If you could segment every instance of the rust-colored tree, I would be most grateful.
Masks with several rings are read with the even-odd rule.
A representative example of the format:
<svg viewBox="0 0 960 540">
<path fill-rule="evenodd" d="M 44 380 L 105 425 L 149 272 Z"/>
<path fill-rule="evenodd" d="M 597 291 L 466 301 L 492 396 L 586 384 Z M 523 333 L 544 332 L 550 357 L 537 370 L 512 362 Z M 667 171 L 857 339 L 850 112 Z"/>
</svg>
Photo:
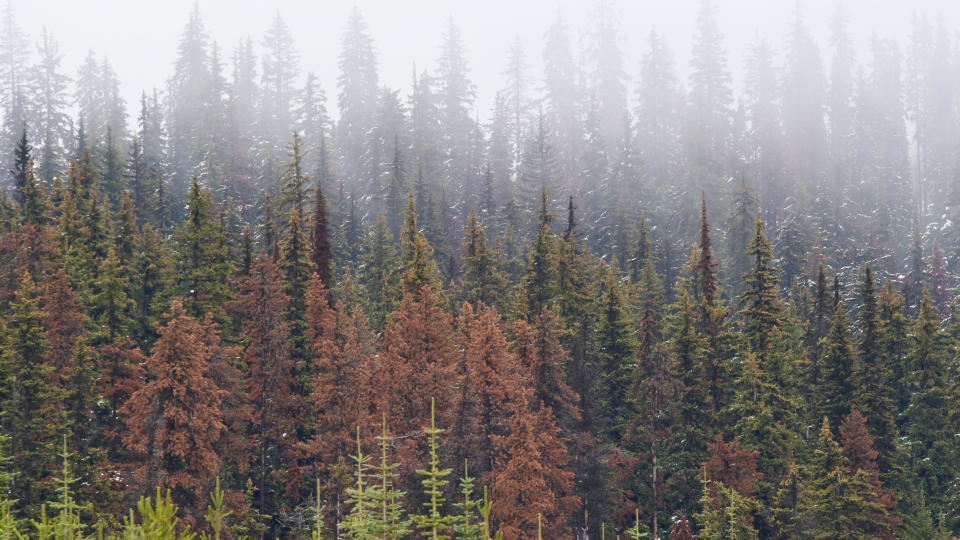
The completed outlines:
<svg viewBox="0 0 960 540">
<path fill-rule="evenodd" d="M 669 540 L 694 540 L 694 538 L 689 521 L 686 516 L 683 516 L 675 522 L 669 533 Z"/>
<path fill-rule="evenodd" d="M 440 425 L 452 425 L 457 396 L 455 390 L 459 384 L 456 375 L 457 353 L 453 336 L 451 316 L 443 311 L 441 304 L 430 288 L 425 286 L 415 293 L 407 293 L 396 311 L 391 314 L 380 352 L 380 361 L 370 379 L 370 390 L 375 401 L 377 415 L 386 414 L 387 423 L 399 438 L 396 455 L 401 465 L 400 474 L 402 479 L 414 470 L 425 451 L 413 436 L 419 433 L 424 419 L 429 417 L 431 397 L 436 399 L 437 420 Z M 413 485 L 404 486 L 409 492 Z"/>
<path fill-rule="evenodd" d="M 569 536 L 566 520 L 580 504 L 579 498 L 572 494 L 574 474 L 567 470 L 568 458 L 563 439 L 550 409 L 541 404 L 538 410 L 532 411 L 525 407 L 512 416 L 509 423 L 510 435 L 495 438 L 500 454 L 491 476 L 490 486 L 493 503 L 493 519 L 498 530 L 502 532 L 506 540 L 531 539 L 538 538 L 538 526 L 540 515 L 546 525 L 544 535 L 548 538 L 561 538 Z"/>
<path fill-rule="evenodd" d="M 736 437 L 729 443 L 725 442 L 721 434 L 717 434 L 713 441 L 707 444 L 710 459 L 703 464 L 704 470 L 710 481 L 723 483 L 727 487 L 735 490 L 745 497 L 752 497 L 756 494 L 757 485 L 763 475 L 757 469 L 759 451 L 745 449 Z"/>
<path fill-rule="evenodd" d="M 43 322 L 49 347 L 48 363 L 54 368 L 52 375 L 58 379 L 63 376 L 65 368 L 69 365 L 78 339 L 82 334 L 86 317 L 82 314 L 74 292 L 63 269 L 59 269 L 42 284 L 43 292 L 39 299 L 40 310 L 45 314 Z M 53 382 L 62 386 L 62 382 Z"/>
<path fill-rule="evenodd" d="M 472 474 L 479 477 L 494 468 L 496 454 L 494 437 L 507 435 L 509 417 L 525 405 L 524 389 L 529 383 L 529 377 L 511 350 L 496 310 L 481 303 L 475 309 L 470 303 L 463 303 L 458 319 L 457 340 L 461 354 L 457 376 L 462 382 L 459 389 L 458 407 L 455 420 L 449 432 L 456 463 L 469 462 Z"/>
<path fill-rule="evenodd" d="M 121 443 L 121 435 L 125 431 L 124 420 L 120 411 L 129 398 L 145 385 L 147 358 L 132 339 L 128 338 L 120 342 L 104 345 L 101 349 L 101 374 L 98 381 L 98 391 L 107 404 L 101 418 L 101 433 L 108 445 L 107 452 L 110 460 L 126 469 L 125 459 L 126 453 Z"/>
<path fill-rule="evenodd" d="M 261 254 L 254 262 L 249 275 L 240 283 L 235 300 L 227 308 L 241 324 L 246 343 L 241 357 L 245 370 L 246 403 L 249 409 L 250 420 L 245 439 L 249 445 L 249 462 L 258 490 L 255 502 L 260 513 L 273 514 L 280 503 L 283 493 L 296 493 L 300 483 L 297 464 L 296 430 L 302 424 L 304 403 L 290 354 L 290 322 L 285 319 L 290 300 L 284 292 L 283 278 L 276 264 Z"/>
<path fill-rule="evenodd" d="M 147 494 L 158 486 L 163 489 L 170 489 L 174 499 L 185 512 L 187 523 L 195 523 L 204 505 L 220 463 L 215 447 L 225 427 L 221 403 L 225 392 L 218 386 L 210 369 L 217 357 L 220 344 L 216 328 L 208 318 L 204 325 L 188 315 L 180 301 L 175 300 L 165 317 L 168 322 L 158 329 L 159 337 L 146 364 L 151 380 L 142 388 L 134 393 L 121 409 L 127 429 L 122 441 L 138 462 L 130 485 L 137 495 Z"/>
<path fill-rule="evenodd" d="M 376 340 L 369 328 L 369 320 L 358 306 L 348 313 L 342 305 L 330 306 L 328 291 L 321 279 L 315 274 L 308 286 L 306 304 L 307 334 L 308 342 L 312 344 L 313 388 L 309 399 L 310 409 L 315 421 L 315 429 L 310 440 L 304 448 L 307 453 L 318 458 L 317 469 L 330 501 L 338 508 L 346 496 L 345 491 L 351 480 L 347 466 L 350 456 L 356 453 L 356 429 L 358 425 L 366 427 L 375 425 L 370 414 L 371 398 L 366 392 L 370 362 L 375 356 Z"/>
<path fill-rule="evenodd" d="M 865 477 L 866 491 L 862 496 L 880 510 L 868 517 L 878 525 L 878 536 L 882 538 L 894 538 L 900 519 L 896 514 L 897 500 L 894 492 L 883 485 L 877 461 L 878 454 L 868 430 L 867 420 L 854 405 L 848 415 L 843 418 L 839 430 L 843 455 L 846 459 L 850 475 L 854 477 L 861 475 Z"/>
</svg>

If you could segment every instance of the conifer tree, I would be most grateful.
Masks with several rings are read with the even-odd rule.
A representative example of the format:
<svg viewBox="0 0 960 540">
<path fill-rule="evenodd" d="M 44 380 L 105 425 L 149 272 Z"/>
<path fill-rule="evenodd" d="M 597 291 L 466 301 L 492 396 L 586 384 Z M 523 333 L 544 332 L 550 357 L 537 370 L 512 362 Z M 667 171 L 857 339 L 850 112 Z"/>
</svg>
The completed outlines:
<svg viewBox="0 0 960 540">
<path fill-rule="evenodd" d="M 820 383 L 816 388 L 817 406 L 815 410 L 818 416 L 825 416 L 835 424 L 839 423 L 840 419 L 849 409 L 857 395 L 855 377 L 858 367 L 857 355 L 851 341 L 844 303 L 837 304 L 830 331 L 825 341 L 823 355 L 819 362 L 821 368 Z"/>
<path fill-rule="evenodd" d="M 444 495 L 445 487 L 449 482 L 447 478 L 453 470 L 447 468 L 441 468 L 439 452 L 440 448 L 439 437 L 445 430 L 436 427 L 435 400 L 431 400 L 430 419 L 430 426 L 423 430 L 428 439 L 429 457 L 428 463 L 429 469 L 417 469 L 417 474 L 422 477 L 421 482 L 426 500 L 423 505 L 426 509 L 425 513 L 412 516 L 418 529 L 422 531 L 423 536 L 432 540 L 445 540 L 451 538 L 450 532 L 456 520 L 456 516 L 444 514 L 443 508 L 445 501 Z"/>
<path fill-rule="evenodd" d="M 868 426 L 879 451 L 878 463 L 882 474 L 890 472 L 897 464 L 899 450 L 897 428 L 894 417 L 895 410 L 893 373 L 889 366 L 888 360 L 889 356 L 884 346 L 886 338 L 885 329 L 881 316 L 881 307 L 875 291 L 875 285 L 871 269 L 867 267 L 864 275 L 861 292 L 863 306 L 859 316 L 860 339 L 858 343 L 858 353 L 859 363 L 855 378 L 857 393 L 856 403 L 859 409 L 869 411 Z"/>
<path fill-rule="evenodd" d="M 513 328 L 513 347 L 519 361 L 530 378 L 532 394 L 528 400 L 532 403 L 540 403 L 551 410 L 559 425 L 568 430 L 578 424 L 581 419 L 578 403 L 580 398 L 566 382 L 565 369 L 570 357 L 560 343 L 562 332 L 559 319 L 551 310 L 545 309 L 531 322 L 517 321 Z"/>
<path fill-rule="evenodd" d="M 523 404 L 523 389 L 531 383 L 530 376 L 521 366 L 515 354 L 510 350 L 506 335 L 500 325 L 499 316 L 495 309 L 481 304 L 474 308 L 470 303 L 464 303 L 458 316 L 457 341 L 462 354 L 458 367 L 458 378 L 462 381 L 455 419 L 450 431 L 452 452 L 458 462 L 468 460 L 481 477 L 492 470 L 497 454 L 494 442 L 495 437 L 507 434 L 508 417 Z"/>
<path fill-rule="evenodd" d="M 360 281 L 365 291 L 365 298 L 368 312 L 375 330 L 382 331 L 386 323 L 387 314 L 392 310 L 397 288 L 397 256 L 394 244 L 394 238 L 390 233 L 385 218 L 380 215 L 375 226 L 368 234 L 365 240 L 364 252 L 361 260 L 363 267 Z"/>
<path fill-rule="evenodd" d="M 693 540 L 694 538 L 689 521 L 686 516 L 681 516 L 681 518 L 675 522 L 669 533 L 669 540 Z"/>
<path fill-rule="evenodd" d="M 194 179 L 188 197 L 188 214 L 181 228 L 175 233 L 177 289 L 178 293 L 186 299 L 186 306 L 190 314 L 196 318 L 202 318 L 208 311 L 218 317 L 222 312 L 223 305 L 230 297 L 228 281 L 231 272 L 225 248 L 221 238 L 221 233 L 213 212 L 213 203 L 209 192 L 201 187 L 198 181 Z"/>
<path fill-rule="evenodd" d="M 939 245 L 935 242 L 931 258 L 930 292 L 934 305 L 939 313 L 943 316 L 949 313 L 951 281 L 949 274 L 947 274 L 943 253 Z"/>
<path fill-rule="evenodd" d="M 371 467 L 371 483 L 368 491 L 371 507 L 376 509 L 372 523 L 374 538 L 383 538 L 388 539 L 405 537 L 408 533 L 412 520 L 406 518 L 403 511 L 401 499 L 405 493 L 394 487 L 394 480 L 397 475 L 395 471 L 399 465 L 389 462 L 388 447 L 392 439 L 388 436 L 386 424 L 384 418 L 381 434 L 377 438 L 380 448 L 380 459 L 378 464 Z"/>
<path fill-rule="evenodd" d="M 502 309 L 506 307 L 507 278 L 501 270 L 502 262 L 498 254 L 487 245 L 485 232 L 475 213 L 471 212 L 468 216 L 463 247 L 464 270 L 461 284 L 462 292 L 465 301 L 473 303 L 479 302 Z"/>
<path fill-rule="evenodd" d="M 320 183 L 318 182 L 315 199 L 315 206 L 312 223 L 312 242 L 311 259 L 318 275 L 322 282 L 331 286 L 332 282 L 334 262 L 329 229 L 330 225 L 328 220 L 326 202 Z"/>
<path fill-rule="evenodd" d="M 48 383 L 53 367 L 49 362 L 50 346 L 46 339 L 43 326 L 45 314 L 39 310 L 39 291 L 29 275 L 24 275 L 12 305 L 6 328 L 0 325 L 0 362 L 2 411 L 0 431 L 10 437 L 10 469 L 16 473 L 9 487 L 10 498 L 17 501 L 16 508 L 26 508 L 32 516 L 49 493 L 44 481 L 53 469 L 60 435 L 66 427 L 66 419 L 57 402 L 63 397 L 62 391 Z"/>
<path fill-rule="evenodd" d="M 138 279 L 136 281 L 132 297 L 136 303 L 136 328 L 133 336 L 142 344 L 150 343 L 155 339 L 154 324 L 162 311 L 162 303 L 171 294 L 170 285 L 173 280 L 170 275 L 171 268 L 169 248 L 162 238 L 160 231 L 149 224 L 145 224 L 139 239 L 139 252 L 135 262 Z"/>
<path fill-rule="evenodd" d="M 370 456 L 363 453 L 360 437 L 360 429 L 358 425 L 356 439 L 356 454 L 350 456 L 355 465 L 354 480 L 354 486 L 347 489 L 348 498 L 345 502 L 350 506 L 350 510 L 338 525 L 337 534 L 352 540 L 365 540 L 375 538 L 374 525 L 375 513 L 378 509 L 373 506 L 370 494 L 371 486 L 375 480 L 371 475 Z"/>
<path fill-rule="evenodd" d="M 32 160 L 31 153 L 33 148 L 28 139 L 26 127 L 24 124 L 14 149 L 14 153 L 13 168 L 9 171 L 12 178 L 12 183 L 15 189 L 14 196 L 15 201 L 22 206 L 25 204 L 27 191 L 29 190 L 29 177 L 32 167 Z"/>
<path fill-rule="evenodd" d="M 262 255 L 255 260 L 250 275 L 239 284 L 235 300 L 228 305 L 228 309 L 242 326 L 242 335 L 247 338 L 241 359 L 244 365 L 246 394 L 244 401 L 249 404 L 250 423 L 247 436 L 250 466 L 256 479 L 258 512 L 272 515 L 280 505 L 283 495 L 299 487 L 295 463 L 297 457 L 295 432 L 303 419 L 303 406 L 288 342 L 291 324 L 285 319 L 290 300 L 283 290 L 283 281 L 277 265 Z"/>
<path fill-rule="evenodd" d="M 509 435 L 496 438 L 501 453 L 490 483 L 490 488 L 494 503 L 492 517 L 505 538 L 522 538 L 531 537 L 537 529 L 540 515 L 557 536 L 562 536 L 566 530 L 563 518 L 581 502 L 572 493 L 573 474 L 565 470 L 568 458 L 559 429 L 556 425 L 550 408 L 541 406 L 537 412 L 530 411 L 525 407 L 517 411 L 511 418 L 509 424 Z"/>
<path fill-rule="evenodd" d="M 836 537 L 839 532 L 842 538 L 892 538 L 897 519 L 890 517 L 890 508 L 879 491 L 876 474 L 862 468 L 853 469 L 841 445 L 837 444 L 831 434 L 828 421 L 824 419 L 820 432 L 818 445 L 814 452 L 805 496 L 800 506 L 812 537 Z"/>
<path fill-rule="evenodd" d="M 321 471 L 325 479 L 333 480 L 335 466 L 339 459 L 347 459 L 352 443 L 351 430 L 353 426 L 368 424 L 370 419 L 367 410 L 374 398 L 374 394 L 366 392 L 372 366 L 368 363 L 375 353 L 375 340 L 363 311 L 356 307 L 350 312 L 341 303 L 331 307 L 328 290 L 318 278 L 314 276 L 307 291 L 307 337 L 312 346 L 312 392 L 309 398 L 316 425 L 310 447 L 314 454 L 319 456 L 323 467 Z"/>
<path fill-rule="evenodd" d="M 63 269 L 58 269 L 55 273 L 47 278 L 43 284 L 43 294 L 39 299 L 39 308 L 45 315 L 43 321 L 46 339 L 50 346 L 49 357 L 49 363 L 54 369 L 54 374 L 59 377 L 60 370 L 66 368 L 74 351 L 77 340 L 82 336 L 86 318 L 84 314 L 80 312 L 81 307 Z"/>
<path fill-rule="evenodd" d="M 174 497 L 182 503 L 192 521 L 196 520 L 221 461 L 215 447 L 225 427 L 221 405 L 225 392 L 217 385 L 211 372 L 220 342 L 216 326 L 209 321 L 202 325 L 190 316 L 179 301 L 174 301 L 166 316 L 168 323 L 158 328 L 159 337 L 145 365 L 152 379 L 133 394 L 120 410 L 125 420 L 126 432 L 123 437 L 124 445 L 136 458 L 134 490 L 143 493 L 155 486 L 172 490 Z"/>
<path fill-rule="evenodd" d="M 99 393 L 105 402 L 99 421 L 102 436 L 106 443 L 107 456 L 114 463 L 122 462 L 128 456 L 122 444 L 121 438 L 125 430 L 124 419 L 121 414 L 121 409 L 130 397 L 145 385 L 147 371 L 144 367 L 148 359 L 130 338 L 123 341 L 105 345 L 101 349 L 100 367 L 101 371 L 97 387 Z"/>
<path fill-rule="evenodd" d="M 483 524 L 479 521 L 482 507 L 482 501 L 474 498 L 474 483 L 476 479 L 470 476 L 468 462 L 464 462 L 464 475 L 460 479 L 460 493 L 463 499 L 454 505 L 461 513 L 453 527 L 457 538 L 464 540 L 482 540 Z"/>
<path fill-rule="evenodd" d="M 542 187 L 540 201 L 540 211 L 537 219 L 538 227 L 533 249 L 528 258 L 527 270 L 523 285 L 525 297 L 521 313 L 528 318 L 536 318 L 544 307 L 552 307 L 558 292 L 558 279 L 556 265 L 556 240 L 550 228 L 554 217 L 549 213 L 546 188 Z"/>
<path fill-rule="evenodd" d="M 412 294 L 417 295 L 423 287 L 428 287 L 438 295 L 440 291 L 439 273 L 436 262 L 432 259 L 433 249 L 427 239 L 417 226 L 417 212 L 412 193 L 409 193 L 405 222 L 401 236 L 401 256 L 400 267 L 402 295 Z"/>
<path fill-rule="evenodd" d="M 755 223 L 755 231 L 746 252 L 751 258 L 753 263 L 751 271 L 743 275 L 744 289 L 740 299 L 742 308 L 740 313 L 743 320 L 743 336 L 750 348 L 762 357 L 766 356 L 772 344 L 771 333 L 781 325 L 781 313 L 782 307 L 777 286 L 778 281 L 774 267 L 772 247 L 764 234 L 765 226 L 758 213 Z"/>
<path fill-rule="evenodd" d="M 614 268 L 608 268 L 606 272 L 604 290 L 600 299 L 600 324 L 598 329 L 600 380 L 595 382 L 596 386 L 590 388 L 591 392 L 582 396 L 584 416 L 594 422 L 598 421 L 600 417 L 610 419 L 611 427 L 616 428 L 629 424 L 628 418 L 633 414 L 630 392 L 634 377 L 634 365 L 637 346 L 634 334 L 634 323 L 628 314 L 628 306 Z M 602 410 L 590 410 L 591 401 L 595 406 L 602 406 Z M 615 433 L 612 440 L 619 440 Z"/>
<path fill-rule="evenodd" d="M 287 317 L 291 324 L 290 335 L 293 358 L 301 370 L 307 356 L 305 337 L 306 321 L 305 317 L 306 305 L 306 294 L 309 280 L 316 270 L 311 262 L 309 241 L 299 213 L 295 207 L 290 211 L 286 236 L 280 244 L 280 256 L 278 264 L 284 276 L 285 284 L 284 289 L 289 299 L 288 313 Z"/>
<path fill-rule="evenodd" d="M 95 341 L 99 343 L 110 343 L 127 334 L 132 325 L 132 315 L 136 303 L 126 295 L 129 288 L 129 281 L 122 271 L 119 260 L 111 247 L 101 265 L 100 274 L 93 284 L 92 295 L 90 299 L 92 317 L 98 324 Z"/>
<path fill-rule="evenodd" d="M 440 423 L 452 426 L 451 418 L 457 408 L 457 358 L 451 317 L 444 312 L 438 299 L 427 286 L 415 294 L 405 294 L 398 308 L 392 313 L 379 350 L 380 360 L 371 373 L 371 397 L 378 414 L 386 413 L 388 423 L 396 433 L 410 433 L 416 431 L 423 419 L 428 416 L 430 398 L 436 400 Z M 401 477 L 409 473 L 418 460 L 417 440 L 405 439 L 397 443 L 397 457 L 402 466 Z"/>
<path fill-rule="evenodd" d="M 759 538 L 758 533 L 752 524 L 751 512 L 755 509 L 756 503 L 740 494 L 737 490 L 727 487 L 722 482 L 710 481 L 705 473 L 702 478 L 702 496 L 700 501 L 702 510 L 697 516 L 700 527 L 698 538 L 706 540 L 750 540 Z"/>
<path fill-rule="evenodd" d="M 939 316 L 934 307 L 929 293 L 923 288 L 919 315 L 914 324 L 913 341 L 909 355 L 910 372 L 907 385 L 909 398 L 899 420 L 902 424 L 904 446 L 909 456 L 910 469 L 915 475 L 928 504 L 935 515 L 949 512 L 943 495 L 949 490 L 948 485 L 957 472 L 953 450 L 948 442 L 951 438 L 950 401 L 948 358 L 950 354 L 946 338 L 940 328 Z"/>
</svg>

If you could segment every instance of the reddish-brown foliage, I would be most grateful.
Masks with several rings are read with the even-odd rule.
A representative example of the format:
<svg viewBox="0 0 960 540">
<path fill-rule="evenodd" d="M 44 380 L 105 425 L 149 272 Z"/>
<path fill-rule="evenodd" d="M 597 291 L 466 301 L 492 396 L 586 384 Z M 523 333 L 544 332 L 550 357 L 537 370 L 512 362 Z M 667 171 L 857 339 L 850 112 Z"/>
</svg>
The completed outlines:
<svg viewBox="0 0 960 540">
<path fill-rule="evenodd" d="M 429 287 L 423 287 L 418 293 L 405 295 L 398 309 L 391 314 L 380 352 L 380 360 L 370 380 L 370 388 L 378 416 L 385 414 L 392 432 L 398 436 L 396 456 L 402 467 L 401 475 L 410 472 L 425 454 L 421 434 L 423 424 L 430 416 L 431 398 L 436 398 L 437 424 L 445 428 L 451 426 L 457 406 L 457 354 L 452 328 L 452 318 L 442 308 L 440 303 Z"/>
<path fill-rule="evenodd" d="M 892 539 L 896 537 L 895 532 L 901 519 L 892 512 L 897 506 L 897 500 L 893 491 L 884 487 L 880 477 L 877 461 L 878 453 L 875 449 L 873 440 L 868 431 L 866 419 L 854 405 L 850 413 L 843 418 L 839 429 L 840 433 L 843 454 L 847 461 L 850 475 L 867 473 L 870 493 L 862 495 L 871 502 L 879 504 L 886 508 L 888 512 L 882 515 L 873 516 L 874 521 L 885 523 L 887 528 L 877 533 L 879 537 Z"/>
<path fill-rule="evenodd" d="M 356 308 L 350 313 L 341 305 L 330 307 L 328 290 L 316 274 L 310 282 L 307 293 L 307 338 L 313 345 L 312 351 L 314 376 L 310 403 L 316 419 L 316 433 L 306 449 L 319 458 L 322 473 L 326 475 L 329 470 L 340 458 L 347 459 L 355 453 L 357 425 L 368 428 L 374 426 L 368 409 L 372 399 L 364 390 L 367 384 L 369 365 L 375 355 L 375 337 L 370 333 L 368 320 L 361 309 Z"/>
<path fill-rule="evenodd" d="M 109 449 L 110 458 L 116 461 L 123 422 L 119 411 L 129 398 L 144 386 L 146 374 L 146 358 L 132 339 L 128 338 L 123 341 L 103 346 L 101 350 L 101 375 L 98 382 L 98 390 L 108 404 L 108 416 L 102 427 L 103 436 L 112 443 Z"/>
<path fill-rule="evenodd" d="M 494 436 L 507 434 L 508 418 L 525 405 L 524 387 L 530 384 L 529 378 L 510 349 L 509 344 L 500 324 L 500 318 L 495 309 L 481 304 L 475 309 L 468 303 L 464 303 L 459 316 L 457 337 L 461 354 L 458 377 L 462 380 L 459 391 L 458 408 L 454 423 L 448 431 L 458 465 L 468 458 L 473 476 L 485 473 L 493 468 L 495 459 Z"/>
<path fill-rule="evenodd" d="M 860 469 L 873 473 L 878 473 L 877 459 L 878 453 L 874 447 L 873 441 L 866 426 L 866 419 L 854 405 L 849 414 L 844 417 L 839 429 L 844 456 L 849 460 L 849 465 L 852 471 Z"/>
<path fill-rule="evenodd" d="M 692 540 L 694 539 L 689 522 L 686 516 L 682 516 L 679 520 L 675 522 L 669 533 L 669 540 Z"/>
<path fill-rule="evenodd" d="M 296 494 L 300 483 L 296 460 L 298 453 L 295 434 L 302 422 L 304 405 L 290 352 L 290 324 L 285 317 L 290 298 L 284 293 L 283 278 L 276 263 L 261 255 L 255 261 L 248 276 L 241 281 L 235 300 L 227 307 L 241 323 L 247 342 L 241 357 L 245 370 L 246 405 L 249 409 L 249 423 L 246 433 L 249 463 L 255 474 L 261 513 L 275 505 L 266 499 L 281 491 L 286 491 L 288 495 Z M 267 482 L 275 483 L 276 488 L 267 489 Z"/>
<path fill-rule="evenodd" d="M 138 493 L 149 493 L 155 486 L 171 489 L 176 502 L 184 509 L 188 522 L 194 522 L 207 501 L 212 481 L 221 462 L 215 448 L 225 427 L 221 404 L 225 393 L 218 385 L 211 371 L 218 362 L 220 342 L 216 326 L 208 319 L 203 325 L 187 314 L 181 302 L 176 300 L 165 317 L 169 322 L 157 329 L 159 336 L 146 363 L 151 380 L 142 388 L 135 392 L 121 408 L 127 430 L 122 441 L 129 451 L 135 454 L 138 461 L 131 484 Z"/>
<path fill-rule="evenodd" d="M 74 292 L 63 269 L 59 269 L 42 284 L 43 293 L 39 300 L 41 309 L 45 314 L 43 325 L 46 330 L 46 338 L 50 347 L 48 359 L 49 364 L 54 368 L 53 375 L 59 377 L 70 362 L 77 340 L 83 332 L 83 326 L 86 318 L 80 311 L 80 307 L 76 301 Z"/>
<path fill-rule="evenodd" d="M 579 498 L 571 494 L 573 486 L 573 474 L 566 469 L 568 458 L 560 432 L 550 409 L 542 404 L 536 412 L 525 408 L 512 415 L 509 423 L 510 435 L 495 438 L 500 453 L 496 467 L 491 476 L 490 486 L 493 503 L 493 519 L 506 540 L 537 538 L 538 515 L 542 515 L 544 525 L 543 538 L 563 538 L 569 536 L 565 520 L 580 503 Z"/>
<path fill-rule="evenodd" d="M 757 470 L 757 462 L 760 451 L 744 449 L 736 436 L 729 444 L 724 441 L 722 435 L 718 434 L 711 443 L 706 444 L 711 458 L 704 463 L 705 473 L 710 481 L 719 482 L 739 492 L 743 497 L 751 497 L 756 493 L 757 485 L 763 474 Z"/>
</svg>

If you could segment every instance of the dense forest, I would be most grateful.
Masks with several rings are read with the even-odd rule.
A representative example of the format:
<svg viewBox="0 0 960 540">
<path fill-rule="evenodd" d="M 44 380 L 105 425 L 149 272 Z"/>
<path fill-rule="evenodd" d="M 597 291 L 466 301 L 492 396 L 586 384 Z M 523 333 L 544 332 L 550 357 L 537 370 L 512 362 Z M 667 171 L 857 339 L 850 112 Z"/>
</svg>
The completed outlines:
<svg viewBox="0 0 960 540">
<path fill-rule="evenodd" d="M 874 36 L 863 54 L 855 47 L 848 14 L 837 8 L 826 45 L 815 42 L 798 7 L 782 43 L 758 38 L 744 56 L 743 81 L 733 82 L 714 4 L 701 2 L 689 69 L 676 67 L 666 35 L 651 30 L 638 72 L 624 62 L 617 7 L 599 1 L 579 43 L 563 17 L 546 16 L 541 73 L 534 73 L 519 39 L 511 47 L 492 111 L 477 111 L 467 52 L 453 19 L 439 33 L 436 65 L 412 72 L 408 89 L 380 84 L 376 45 L 358 8 L 345 21 L 339 52 L 338 74 L 303 74 L 294 36 L 278 14 L 263 36 L 224 50 L 207 34 L 199 7 L 188 14 L 167 84 L 128 105 L 109 61 L 91 52 L 73 77 L 60 67 L 64 57 L 52 35 L 27 36 L 8 1 L 0 25 L 0 153 L 4 188 L 0 195 L 0 538 L 392 538 L 949 539 L 960 531 L 960 297 L 954 297 L 960 263 L 960 46 L 954 30 L 918 14 L 906 44 Z"/>
</svg>

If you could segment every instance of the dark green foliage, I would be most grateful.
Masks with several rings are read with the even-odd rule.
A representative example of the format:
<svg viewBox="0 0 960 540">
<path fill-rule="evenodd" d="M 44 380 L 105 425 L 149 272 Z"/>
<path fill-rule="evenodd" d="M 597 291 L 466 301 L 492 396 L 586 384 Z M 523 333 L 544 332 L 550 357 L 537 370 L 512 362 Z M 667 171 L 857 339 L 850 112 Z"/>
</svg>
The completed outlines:
<svg viewBox="0 0 960 540">
<path fill-rule="evenodd" d="M 208 311 L 217 316 L 222 315 L 223 304 L 230 298 L 229 277 L 232 273 L 221 230 L 214 214 L 210 193 L 202 188 L 198 181 L 194 178 L 188 197 L 188 214 L 182 226 L 174 233 L 175 245 L 175 269 L 177 282 L 176 289 L 178 295 L 185 298 L 188 311 L 195 317 L 202 318 Z"/>
</svg>

